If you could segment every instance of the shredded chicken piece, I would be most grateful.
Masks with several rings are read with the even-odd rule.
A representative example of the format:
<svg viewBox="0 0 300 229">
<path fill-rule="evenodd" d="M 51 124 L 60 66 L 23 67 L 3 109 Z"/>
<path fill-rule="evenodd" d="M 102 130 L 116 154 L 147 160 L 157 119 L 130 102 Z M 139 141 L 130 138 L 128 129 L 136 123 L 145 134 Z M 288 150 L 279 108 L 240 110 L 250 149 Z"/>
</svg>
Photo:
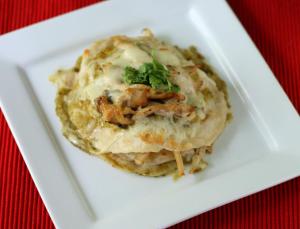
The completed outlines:
<svg viewBox="0 0 300 229">
<path fill-rule="evenodd" d="M 149 98 L 153 100 L 162 100 L 173 99 L 173 97 L 176 101 L 180 102 L 178 101 L 182 101 L 186 98 L 185 97 L 183 94 L 172 92 L 166 92 L 158 91 L 151 89 L 150 91 Z"/>
<path fill-rule="evenodd" d="M 125 109 L 124 111 L 119 107 L 110 103 L 109 102 L 106 96 L 100 96 L 97 100 L 97 107 L 98 111 L 102 114 L 104 120 L 110 123 L 117 124 L 126 125 L 130 125 L 134 123 L 135 122 L 131 119 L 124 116 L 124 115 L 133 113 L 132 112 L 131 109 Z"/>
<path fill-rule="evenodd" d="M 189 173 L 193 174 L 206 168 L 207 164 L 203 159 L 203 158 L 205 154 L 209 148 L 209 146 L 204 148 L 199 148 L 195 150 L 195 153 L 192 158 L 192 162 L 191 167 Z"/>
<path fill-rule="evenodd" d="M 148 96 L 150 89 L 146 88 L 129 88 L 124 92 L 126 93 L 125 98 L 123 98 L 122 102 L 121 102 L 123 106 L 125 105 L 130 107 L 132 108 L 143 107 L 147 105 L 148 103 Z"/>
<path fill-rule="evenodd" d="M 174 153 L 175 159 L 177 164 L 178 174 L 179 177 L 184 175 L 184 166 L 182 158 L 181 153 L 180 151 L 174 151 Z"/>
<path fill-rule="evenodd" d="M 119 103 L 123 106 L 128 106 L 132 108 L 144 107 L 148 105 L 151 100 L 165 100 L 174 99 L 179 102 L 185 99 L 185 96 L 182 94 L 171 92 L 167 92 L 159 91 L 155 90 L 150 87 L 146 85 L 139 84 L 132 87 L 126 89 L 125 93 L 126 93 Z"/>
<path fill-rule="evenodd" d="M 129 107 L 126 107 L 122 109 L 123 114 L 126 115 L 130 114 L 134 114 L 137 112 L 133 110 Z"/>
<path fill-rule="evenodd" d="M 158 104 L 150 105 L 137 111 L 133 118 L 134 119 L 135 119 L 148 116 L 152 114 L 155 114 L 164 116 L 173 115 L 177 117 L 187 117 L 192 114 L 195 110 L 196 109 L 192 106 L 187 104 L 169 103 L 171 104 Z"/>
<path fill-rule="evenodd" d="M 189 171 L 191 174 L 196 172 L 200 170 L 200 167 L 199 166 L 202 159 L 200 155 L 198 154 L 197 154 L 193 156 L 192 159 L 192 165 L 190 171 Z"/>
<path fill-rule="evenodd" d="M 106 96 L 100 96 L 96 101 L 98 111 L 101 113 L 104 120 L 110 123 L 127 126 L 133 124 L 135 119 L 148 116 L 152 114 L 155 114 L 163 116 L 168 116 L 173 115 L 176 117 L 191 117 L 191 118 L 195 116 L 194 107 L 190 105 L 181 103 L 178 103 L 186 98 L 183 94 L 169 92 L 157 91 L 146 85 L 135 85 L 134 87 L 130 87 L 126 89 L 124 96 L 115 104 Z M 170 99 L 172 99 L 172 103 L 158 104 L 149 102 L 160 101 L 158 100 L 165 102 L 165 99 L 168 103 Z M 175 99 L 176 103 L 173 103 Z"/>
</svg>

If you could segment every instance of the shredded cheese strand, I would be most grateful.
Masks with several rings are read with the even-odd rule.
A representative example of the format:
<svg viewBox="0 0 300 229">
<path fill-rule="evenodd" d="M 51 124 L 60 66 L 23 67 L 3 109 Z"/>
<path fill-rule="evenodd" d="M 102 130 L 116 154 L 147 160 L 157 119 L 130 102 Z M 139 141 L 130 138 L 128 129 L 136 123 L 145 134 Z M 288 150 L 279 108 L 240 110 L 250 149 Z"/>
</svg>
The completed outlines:
<svg viewBox="0 0 300 229">
<path fill-rule="evenodd" d="M 174 151 L 174 154 L 177 166 L 178 171 L 178 175 L 179 177 L 184 175 L 184 166 L 182 158 L 181 153 L 180 151 Z"/>
</svg>

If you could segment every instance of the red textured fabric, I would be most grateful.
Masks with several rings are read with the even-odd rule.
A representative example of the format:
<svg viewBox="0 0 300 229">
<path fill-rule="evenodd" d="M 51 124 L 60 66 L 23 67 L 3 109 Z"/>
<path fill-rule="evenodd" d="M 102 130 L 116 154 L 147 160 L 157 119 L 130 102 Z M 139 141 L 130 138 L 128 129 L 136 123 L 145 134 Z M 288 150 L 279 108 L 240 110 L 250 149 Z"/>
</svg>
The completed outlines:
<svg viewBox="0 0 300 229">
<path fill-rule="evenodd" d="M 300 0 L 228 0 L 229 3 L 263 55 L 290 99 L 298 111 L 300 110 Z M 300 228 L 300 177 L 267 190 L 242 199 L 203 214 L 176 225 L 171 228 L 219 228 L 223 229 L 248 228 L 292 228 L 296 229 Z M 3 115 L 0 110 L 0 228 L 55 228 L 37 191 Z M 97 0 L 0 0 L 0 35 L 39 21 L 97 2 Z"/>
</svg>

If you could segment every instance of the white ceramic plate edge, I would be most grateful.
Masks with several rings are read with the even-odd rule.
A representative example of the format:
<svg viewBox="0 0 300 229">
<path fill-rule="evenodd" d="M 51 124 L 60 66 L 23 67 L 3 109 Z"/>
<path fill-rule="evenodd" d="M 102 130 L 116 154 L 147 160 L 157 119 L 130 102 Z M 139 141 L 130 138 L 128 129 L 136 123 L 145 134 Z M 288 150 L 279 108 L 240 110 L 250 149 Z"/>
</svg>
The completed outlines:
<svg viewBox="0 0 300 229">
<path fill-rule="evenodd" d="M 155 227 L 160 227 L 172 224 L 247 195 L 251 194 L 299 175 L 300 168 L 295 165 L 300 164 L 299 151 L 299 144 L 295 138 L 299 132 L 299 119 L 294 109 L 256 49 L 245 32 L 228 9 L 225 2 L 218 0 L 213 0 L 209 4 L 217 4 L 221 14 L 225 14 L 228 20 L 232 21 L 231 27 L 241 39 L 254 62 L 258 64 L 260 69 L 264 70 L 265 79 L 260 87 L 268 86 L 272 88 L 270 97 L 280 98 L 276 101 L 283 110 L 278 112 L 279 116 L 273 117 L 276 107 L 270 110 L 265 107 L 268 101 L 261 100 L 260 104 L 255 103 L 257 115 L 270 117 L 272 120 L 266 120 L 265 126 L 271 133 L 281 131 L 292 131 L 293 137 L 288 139 L 284 136 L 279 140 L 286 144 L 285 149 L 277 149 L 278 153 L 264 160 L 254 162 L 239 171 L 250 177 L 252 168 L 262 172 L 262 176 L 258 179 L 256 184 L 248 184 L 239 177 L 234 177 L 234 173 L 224 174 L 222 179 L 228 179 L 231 185 L 240 184 L 235 190 L 229 187 L 224 188 L 224 193 L 215 198 L 215 202 L 206 203 L 201 206 L 195 205 L 198 191 L 196 185 L 181 192 L 174 193 L 166 198 L 159 206 L 153 204 L 153 200 L 148 200 L 134 207 L 129 208 L 127 212 L 112 218 L 93 220 L 93 213 L 88 214 L 89 210 L 78 197 L 78 190 L 74 191 L 74 186 L 66 169 L 67 165 L 55 153 L 51 159 L 51 163 L 57 168 L 56 172 L 60 180 L 64 181 L 59 190 L 53 188 L 58 184 L 55 180 L 49 181 L 47 171 L 51 170 L 37 154 L 31 154 L 42 150 L 57 151 L 46 129 L 47 125 L 38 114 L 39 106 L 32 99 L 19 76 L 20 74 L 18 67 L 13 64 L 0 60 L 0 70 L 12 76 L 0 86 L 0 104 L 36 185 L 56 226 L 63 228 L 89 228 L 93 226 L 112 227 L 120 225 L 137 228 L 145 225 L 146 220 L 141 216 L 145 214 L 151 216 L 152 211 L 159 212 L 163 209 L 171 209 L 166 216 L 162 214 L 150 219 L 147 225 Z M 218 45 L 219 40 L 217 38 L 215 45 L 223 63 L 227 68 L 232 69 L 233 75 L 237 75 L 234 80 L 238 78 L 238 71 L 232 60 L 237 56 L 227 56 L 228 52 Z M 283 162 L 292 164 L 289 169 L 273 174 L 263 173 L 268 165 L 270 170 L 275 166 L 279 166 Z M 23 34 L 41 29 L 48 22 L 43 22 L 22 30 Z M 283 118 L 288 118 L 289 122 L 285 125 L 281 124 L 275 127 L 271 124 Z M 21 30 L 5 35 L 5 40 L 15 39 Z M 239 82 L 247 91 L 254 86 L 251 82 Z M 215 179 L 205 181 L 208 187 L 213 187 L 216 181 Z M 95 7 L 102 8 L 97 5 L 79 10 L 82 14 Z M 58 21 L 67 16 L 67 14 L 51 20 Z M 187 195 L 195 196 L 195 200 L 183 198 Z M 62 196 L 68 196 L 64 203 L 60 204 Z M 179 205 L 190 207 L 186 209 L 175 208 Z M 34 131 L 38 131 L 39 136 L 29 134 Z M 23 111 L 23 107 L 35 112 Z M 142 206 L 147 206 L 140 211 L 136 210 Z M 195 6 L 200 7 L 200 3 L 193 2 Z M 11 91 L 18 88 L 18 94 Z M 75 217 L 73 223 L 69 217 Z M 251 98 L 259 95 L 251 94 Z M 21 113 L 22 117 L 15 115 Z M 72 214 L 68 213 L 71 208 Z M 11 88 L 12 84 L 16 88 Z M 30 125 L 35 122 L 35 126 Z M 176 206 L 174 200 L 177 200 Z"/>
</svg>

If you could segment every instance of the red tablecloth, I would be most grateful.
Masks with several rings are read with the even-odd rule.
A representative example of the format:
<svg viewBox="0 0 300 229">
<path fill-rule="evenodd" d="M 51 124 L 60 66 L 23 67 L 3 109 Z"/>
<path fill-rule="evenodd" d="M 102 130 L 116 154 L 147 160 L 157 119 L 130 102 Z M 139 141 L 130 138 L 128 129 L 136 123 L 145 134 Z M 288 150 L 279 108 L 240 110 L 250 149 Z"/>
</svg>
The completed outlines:
<svg viewBox="0 0 300 229">
<path fill-rule="evenodd" d="M 229 3 L 261 52 L 275 74 L 280 83 L 298 111 L 300 110 L 300 0 L 229 0 Z M 290 181 L 243 199 L 234 202 L 198 216 L 174 226 L 174 228 L 275 228 L 300 228 L 300 177 Z M 0 211 L 0 228 L 55 228 L 38 193 L 1 111 L 0 112 Z M 97 0 L 0 0 L 0 35 L 5 33 L 54 16 L 97 2 Z"/>
</svg>

